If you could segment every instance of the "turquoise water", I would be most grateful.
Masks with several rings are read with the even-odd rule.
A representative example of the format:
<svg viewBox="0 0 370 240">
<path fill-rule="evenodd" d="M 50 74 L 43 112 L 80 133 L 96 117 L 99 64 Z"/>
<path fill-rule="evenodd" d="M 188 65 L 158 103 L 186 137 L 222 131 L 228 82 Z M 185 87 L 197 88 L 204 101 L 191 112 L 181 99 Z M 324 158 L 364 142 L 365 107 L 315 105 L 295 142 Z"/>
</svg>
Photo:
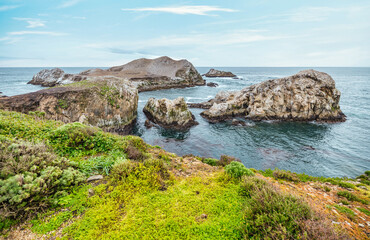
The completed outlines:
<svg viewBox="0 0 370 240">
<path fill-rule="evenodd" d="M 218 83 L 220 87 L 212 88 L 204 86 L 184 89 L 171 89 L 140 93 L 138 115 L 138 122 L 134 132 L 150 144 L 162 146 L 166 150 L 181 155 L 190 153 L 201 156 L 219 158 L 222 153 L 240 158 L 246 166 L 258 169 L 277 168 L 318 176 L 354 177 L 370 169 L 370 68 L 314 68 L 317 70 L 329 73 L 334 79 L 338 88 L 342 93 L 340 104 L 342 110 L 347 116 L 347 121 L 343 123 L 329 124 L 307 123 L 261 122 L 252 123 L 244 127 L 232 126 L 230 122 L 211 124 L 204 120 L 200 115 L 201 109 L 191 109 L 200 124 L 192 128 L 187 132 L 177 132 L 155 127 L 150 129 L 144 127 L 145 116 L 141 110 L 149 97 L 173 99 L 182 96 L 189 102 L 201 102 L 210 99 L 220 90 L 238 90 L 242 88 L 265 80 L 283 77 L 294 74 L 306 68 L 216 68 L 223 70 L 231 71 L 242 78 L 237 80 L 233 79 L 206 79 L 210 81 Z M 0 68 L 0 91 L 9 96 L 36 90 L 41 88 L 25 84 L 42 68 Z M 62 68 L 67 72 L 76 73 L 89 68 Z M 210 68 L 198 68 L 200 73 L 205 73 Z"/>
</svg>

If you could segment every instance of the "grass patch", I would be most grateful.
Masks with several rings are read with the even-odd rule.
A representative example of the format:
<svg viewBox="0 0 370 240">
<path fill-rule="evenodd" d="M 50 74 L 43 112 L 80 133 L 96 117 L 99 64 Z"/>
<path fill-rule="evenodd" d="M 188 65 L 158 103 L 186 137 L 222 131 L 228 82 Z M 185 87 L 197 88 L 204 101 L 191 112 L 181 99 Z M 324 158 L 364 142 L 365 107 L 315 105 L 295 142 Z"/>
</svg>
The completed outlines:
<svg viewBox="0 0 370 240">
<path fill-rule="evenodd" d="M 242 209 L 243 205 L 243 197 L 239 195 L 239 188 L 237 183 L 222 181 L 222 172 L 216 176 L 204 178 L 192 177 L 175 182 L 164 191 L 150 188 L 143 191 L 133 186 L 134 181 L 127 179 L 102 199 L 98 196 L 93 201 L 93 207 L 86 212 L 82 218 L 66 229 L 66 238 L 81 239 L 92 239 L 96 238 L 111 239 L 141 239 L 149 236 L 154 239 L 242 239 L 242 233 L 239 228 L 243 221 Z"/>
<path fill-rule="evenodd" d="M 346 207 L 337 205 L 335 205 L 335 207 L 339 212 L 343 213 L 349 218 L 352 220 L 355 220 L 355 216 L 354 212 L 350 209 Z"/>
<path fill-rule="evenodd" d="M 354 201 L 362 203 L 366 205 L 367 204 L 369 204 L 367 203 L 369 202 L 364 199 L 362 199 L 355 195 L 347 191 L 338 191 L 337 194 L 338 196 L 343 197 L 350 201 Z"/>
<path fill-rule="evenodd" d="M 370 216 L 370 211 L 364 208 L 357 208 L 358 210 L 362 212 L 368 216 Z"/>
</svg>

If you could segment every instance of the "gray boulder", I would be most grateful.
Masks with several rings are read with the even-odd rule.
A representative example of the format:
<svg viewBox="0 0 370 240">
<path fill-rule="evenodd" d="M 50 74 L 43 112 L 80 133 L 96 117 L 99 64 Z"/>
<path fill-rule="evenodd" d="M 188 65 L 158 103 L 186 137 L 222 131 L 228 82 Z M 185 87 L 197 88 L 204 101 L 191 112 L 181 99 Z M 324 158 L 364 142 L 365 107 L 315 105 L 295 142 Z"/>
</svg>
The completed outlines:
<svg viewBox="0 0 370 240">
<path fill-rule="evenodd" d="M 346 117 L 342 112 L 339 105 L 340 95 L 340 91 L 335 88 L 335 82 L 329 74 L 312 70 L 304 70 L 292 76 L 278 79 L 265 81 L 245 88 L 239 91 L 233 92 L 220 92 L 214 99 L 199 105 L 209 109 L 201 113 L 202 116 L 212 122 L 218 122 L 238 116 L 257 121 L 262 120 L 304 121 L 319 121 L 332 122 L 345 121 Z"/>
</svg>

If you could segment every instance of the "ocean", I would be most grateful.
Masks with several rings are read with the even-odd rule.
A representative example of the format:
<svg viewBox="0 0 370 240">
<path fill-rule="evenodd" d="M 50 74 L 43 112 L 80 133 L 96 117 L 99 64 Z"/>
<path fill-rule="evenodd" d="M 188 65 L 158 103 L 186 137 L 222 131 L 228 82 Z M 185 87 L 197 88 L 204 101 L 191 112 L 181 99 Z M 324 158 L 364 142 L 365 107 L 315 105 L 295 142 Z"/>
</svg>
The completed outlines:
<svg viewBox="0 0 370 240">
<path fill-rule="evenodd" d="M 219 70 L 230 71 L 237 75 L 241 79 L 221 78 L 205 79 L 220 84 L 217 88 L 203 86 L 181 89 L 171 89 L 139 93 L 138 121 L 133 134 L 140 136 L 149 144 L 162 146 L 165 150 L 181 155 L 192 154 L 207 157 L 219 158 L 223 154 L 239 158 L 247 167 L 257 169 L 278 168 L 315 176 L 336 177 L 355 177 L 370 169 L 370 68 L 313 68 L 316 70 L 325 72 L 331 75 L 336 82 L 336 86 L 342 93 L 340 103 L 341 109 L 347 116 L 347 121 L 342 123 L 328 124 L 311 122 L 307 123 L 281 122 L 251 122 L 246 126 L 234 126 L 229 122 L 210 124 L 200 116 L 202 109 L 191 109 L 199 124 L 186 132 L 179 132 L 157 128 L 145 129 L 144 124 L 146 118 L 142 110 L 149 97 L 174 99 L 180 96 L 184 97 L 187 102 L 201 102 L 206 101 L 214 97 L 218 91 L 239 90 L 247 86 L 266 80 L 289 76 L 307 68 L 296 67 L 288 68 L 250 67 L 218 67 Z M 0 68 L 0 92 L 8 96 L 26 93 L 42 89 L 42 87 L 25 84 L 39 71 L 44 68 Z M 77 73 L 92 67 L 84 68 L 61 68 L 68 73 Z M 202 74 L 206 72 L 211 68 L 199 67 L 198 71 Z"/>
</svg>

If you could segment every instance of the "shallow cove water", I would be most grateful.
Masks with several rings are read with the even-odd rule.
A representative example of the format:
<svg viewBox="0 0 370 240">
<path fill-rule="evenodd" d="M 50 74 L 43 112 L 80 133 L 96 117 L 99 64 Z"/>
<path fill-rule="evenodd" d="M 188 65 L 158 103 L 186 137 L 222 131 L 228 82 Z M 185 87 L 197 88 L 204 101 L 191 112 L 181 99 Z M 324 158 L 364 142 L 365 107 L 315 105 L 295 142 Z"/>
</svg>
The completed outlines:
<svg viewBox="0 0 370 240">
<path fill-rule="evenodd" d="M 191 154 L 207 157 L 219 158 L 223 154 L 239 157 L 246 166 L 258 169 L 277 168 L 284 169 L 315 176 L 338 177 L 355 177 L 370 169 L 370 68 L 313 68 L 316 70 L 325 72 L 331 75 L 336 82 L 336 86 L 342 93 L 340 104 L 342 110 L 347 116 L 347 122 L 334 124 L 279 122 L 249 122 L 248 126 L 233 126 L 230 122 L 211 124 L 200 116 L 202 109 L 191 109 L 199 124 L 186 132 L 180 132 L 168 130 L 158 127 L 147 129 L 143 126 L 146 118 L 142 111 L 147 100 L 151 97 L 172 99 L 183 96 L 187 102 L 202 102 L 214 97 L 218 91 L 239 90 L 244 87 L 266 80 L 288 76 L 306 68 L 216 68 L 221 70 L 230 71 L 239 76 L 241 79 L 221 78 L 206 78 L 208 82 L 218 83 L 220 87 L 214 88 L 205 86 L 181 89 L 171 89 L 139 93 L 138 120 L 134 134 L 141 136 L 147 143 L 161 146 L 166 150 L 180 155 Z M 41 68 L 0 68 L 0 90 L 6 95 L 14 95 L 34 91 L 41 87 L 26 84 Z M 67 72 L 76 73 L 90 68 L 62 68 Z M 198 68 L 199 72 L 203 74 L 210 68 Z"/>
</svg>

